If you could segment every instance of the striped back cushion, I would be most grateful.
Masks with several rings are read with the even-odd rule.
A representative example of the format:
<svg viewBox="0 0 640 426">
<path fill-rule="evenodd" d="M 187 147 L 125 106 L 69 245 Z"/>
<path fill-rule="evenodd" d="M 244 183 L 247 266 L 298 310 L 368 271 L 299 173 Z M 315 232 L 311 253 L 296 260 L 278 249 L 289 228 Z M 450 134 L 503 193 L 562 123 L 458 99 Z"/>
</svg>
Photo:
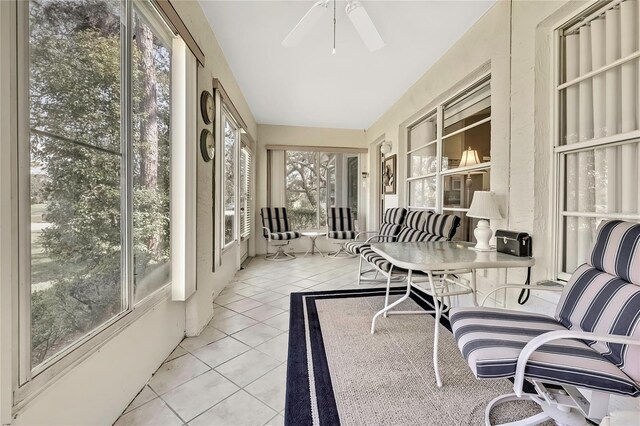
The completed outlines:
<svg viewBox="0 0 640 426">
<path fill-rule="evenodd" d="M 404 208 L 389 208 L 385 211 L 382 223 L 385 224 L 390 224 L 401 225 L 403 222 L 408 211 Z"/>
<path fill-rule="evenodd" d="M 426 232 L 438 237 L 443 237 L 447 240 L 451 240 L 454 236 L 461 221 L 459 217 L 454 215 L 436 214 L 432 214 L 427 217 L 425 228 Z"/>
<path fill-rule="evenodd" d="M 617 276 L 630 283 L 640 286 L 640 224 L 621 221 L 617 220 L 604 221 L 599 225 L 595 243 L 588 259 L 588 263 L 595 268 L 601 271 Z"/>
<path fill-rule="evenodd" d="M 380 235 L 397 236 L 402 226 L 398 224 L 382 223 L 380 227 L 379 232 Z M 382 237 L 377 241 L 386 242 L 394 242 L 396 238 L 392 237 Z"/>
<path fill-rule="evenodd" d="M 291 230 L 287 216 L 287 209 L 283 207 L 274 208 L 266 207 L 261 209 L 262 225 L 270 230 L 271 233 L 289 232 Z M 266 239 L 268 235 L 266 230 L 263 230 L 263 235 Z"/>
<path fill-rule="evenodd" d="M 640 256 L 638 250 L 638 237 L 640 230 L 640 225 L 617 221 L 608 221 L 602 223 L 599 227 L 595 244 L 589 259 L 589 263 L 581 265 L 573 274 L 563 292 L 556 311 L 556 319 L 568 329 L 581 330 L 598 334 L 609 334 L 640 337 L 640 287 L 637 283 L 637 272 L 640 265 Z M 586 343 L 616 365 L 635 381 L 640 383 L 640 347 L 592 341 Z"/>
<path fill-rule="evenodd" d="M 355 230 L 352 217 L 351 210 L 350 208 L 338 207 L 331 207 L 328 209 L 327 222 L 329 231 L 353 231 Z"/>
<path fill-rule="evenodd" d="M 406 215 L 405 220 L 399 233 L 397 239 L 398 242 L 409 242 L 426 241 L 430 236 L 425 230 L 427 219 L 427 217 L 433 214 L 431 211 L 409 211 Z"/>
</svg>

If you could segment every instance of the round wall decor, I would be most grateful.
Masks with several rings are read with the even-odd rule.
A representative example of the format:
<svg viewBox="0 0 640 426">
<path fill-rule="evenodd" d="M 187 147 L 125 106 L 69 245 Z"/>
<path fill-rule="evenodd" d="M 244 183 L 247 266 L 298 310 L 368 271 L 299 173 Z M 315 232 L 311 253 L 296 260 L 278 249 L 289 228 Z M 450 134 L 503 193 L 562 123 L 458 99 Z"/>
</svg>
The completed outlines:
<svg viewBox="0 0 640 426">
<path fill-rule="evenodd" d="M 213 97 L 209 91 L 203 91 L 201 95 L 200 101 L 200 105 L 201 113 L 203 119 L 206 124 L 211 124 L 214 119 L 215 110 L 214 105 L 214 101 Z"/>
<path fill-rule="evenodd" d="M 215 149 L 215 140 L 213 134 L 207 129 L 202 129 L 200 136 L 200 148 L 203 159 L 207 162 L 211 161 L 214 157 Z"/>
</svg>

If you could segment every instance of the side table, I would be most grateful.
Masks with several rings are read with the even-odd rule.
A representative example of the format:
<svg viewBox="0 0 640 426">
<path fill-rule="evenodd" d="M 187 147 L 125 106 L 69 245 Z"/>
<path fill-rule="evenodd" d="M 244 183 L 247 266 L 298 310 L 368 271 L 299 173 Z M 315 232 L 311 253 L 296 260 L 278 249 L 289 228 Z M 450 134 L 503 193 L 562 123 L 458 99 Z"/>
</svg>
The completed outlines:
<svg viewBox="0 0 640 426">
<path fill-rule="evenodd" d="M 305 258 L 309 254 L 314 255 L 317 250 L 324 258 L 324 255 L 318 247 L 316 243 L 317 238 L 321 236 L 325 236 L 327 234 L 326 231 L 303 231 L 300 235 L 308 237 L 311 241 L 311 246 L 309 250 L 308 249 L 304 256 Z"/>
</svg>

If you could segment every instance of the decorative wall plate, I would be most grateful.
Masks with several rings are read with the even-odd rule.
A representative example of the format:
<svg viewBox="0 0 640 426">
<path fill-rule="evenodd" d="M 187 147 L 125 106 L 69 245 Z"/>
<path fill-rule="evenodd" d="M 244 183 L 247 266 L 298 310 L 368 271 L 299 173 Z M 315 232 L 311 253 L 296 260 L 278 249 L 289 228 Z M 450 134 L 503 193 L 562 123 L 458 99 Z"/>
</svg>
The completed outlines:
<svg viewBox="0 0 640 426">
<path fill-rule="evenodd" d="M 214 119 L 215 110 L 214 105 L 214 101 L 213 97 L 209 91 L 203 91 L 201 95 L 200 102 L 200 107 L 203 120 L 207 124 L 211 124 Z"/>
<path fill-rule="evenodd" d="M 209 162 L 214 158 L 215 150 L 215 140 L 213 134 L 207 129 L 202 129 L 200 136 L 200 146 L 201 154 L 205 162 Z"/>
</svg>

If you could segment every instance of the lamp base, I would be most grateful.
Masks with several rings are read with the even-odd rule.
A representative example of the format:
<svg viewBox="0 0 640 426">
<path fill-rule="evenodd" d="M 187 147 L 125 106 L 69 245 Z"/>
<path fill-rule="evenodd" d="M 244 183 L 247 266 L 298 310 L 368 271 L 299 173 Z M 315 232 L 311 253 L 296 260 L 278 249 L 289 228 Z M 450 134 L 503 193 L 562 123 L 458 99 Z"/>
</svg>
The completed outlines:
<svg viewBox="0 0 640 426">
<path fill-rule="evenodd" d="M 489 226 L 489 221 L 482 219 L 478 221 L 477 226 L 474 231 L 474 235 L 477 242 L 474 249 L 478 251 L 492 251 L 489 241 L 494 233 Z"/>
<path fill-rule="evenodd" d="M 469 247 L 470 250 L 472 250 L 480 252 L 496 252 L 496 247 L 490 246 L 490 248 L 486 249 L 482 249 L 474 247 Z"/>
</svg>

